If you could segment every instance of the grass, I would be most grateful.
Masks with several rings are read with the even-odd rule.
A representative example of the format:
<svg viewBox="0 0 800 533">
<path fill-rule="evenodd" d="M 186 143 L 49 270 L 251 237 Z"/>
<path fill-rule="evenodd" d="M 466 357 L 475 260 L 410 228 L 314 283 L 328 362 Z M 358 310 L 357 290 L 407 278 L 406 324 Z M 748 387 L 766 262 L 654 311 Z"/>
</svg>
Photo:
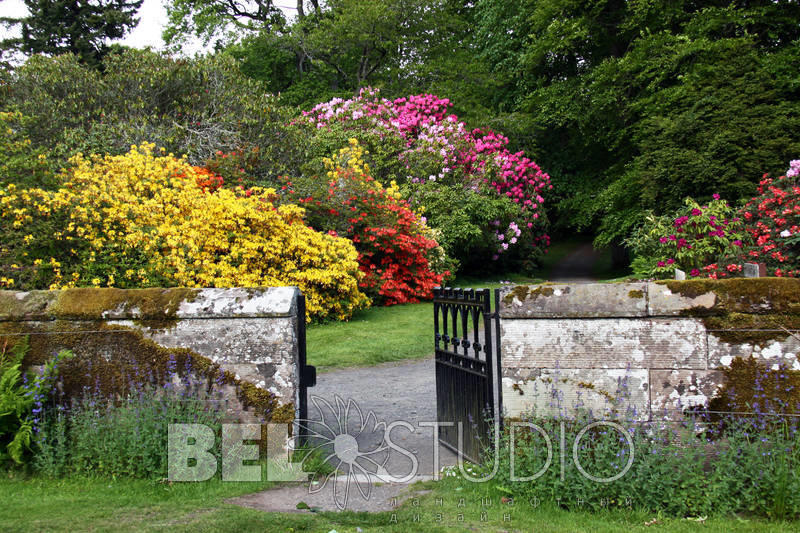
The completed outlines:
<svg viewBox="0 0 800 533">
<path fill-rule="evenodd" d="M 9 474 L 0 480 L 0 523 L 7 532 L 92 530 L 120 532 L 157 530 L 184 531 L 214 531 L 327 532 L 334 529 L 340 533 L 385 531 L 403 533 L 410 531 L 428 533 L 460 530 L 477 531 L 610 532 L 617 531 L 720 532 L 758 531 L 772 532 L 797 531 L 797 524 L 737 518 L 708 518 L 702 525 L 695 521 L 664 518 L 651 514 L 632 511 L 570 512 L 543 505 L 535 508 L 524 502 L 518 502 L 513 506 L 503 503 L 482 484 L 467 485 L 455 479 L 419 484 L 412 489 L 421 491 L 417 501 L 410 500 L 392 512 L 376 513 L 269 513 L 224 503 L 226 499 L 267 488 L 268 483 L 225 483 L 218 481 L 169 485 L 152 481 L 87 479 L 53 480 Z M 489 496 L 488 506 L 482 506 L 481 500 Z"/>
<path fill-rule="evenodd" d="M 307 354 L 308 363 L 317 366 L 319 372 L 343 367 L 364 366 L 400 360 L 424 358 L 433 354 L 433 304 L 428 303 L 398 305 L 389 307 L 375 307 L 356 313 L 349 322 L 335 322 L 311 325 L 307 330 Z"/>
</svg>

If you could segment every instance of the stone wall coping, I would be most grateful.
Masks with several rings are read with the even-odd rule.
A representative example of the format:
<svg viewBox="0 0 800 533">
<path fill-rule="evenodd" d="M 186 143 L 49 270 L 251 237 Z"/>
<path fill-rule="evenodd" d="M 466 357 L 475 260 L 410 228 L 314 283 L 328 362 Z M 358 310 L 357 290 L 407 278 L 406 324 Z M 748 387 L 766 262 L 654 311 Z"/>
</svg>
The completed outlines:
<svg viewBox="0 0 800 533">
<path fill-rule="evenodd" d="M 132 289 L 100 288 L 79 288 L 49 291 L 0 291 L 0 321 L 87 320 L 160 320 L 291 317 L 297 314 L 296 298 L 301 294 L 297 287 L 261 287 L 256 288 L 166 288 Z"/>
<path fill-rule="evenodd" d="M 697 316 L 724 315 L 730 312 L 748 314 L 800 314 L 800 279 L 780 278 L 736 278 L 725 280 L 650 281 L 611 283 L 549 283 L 527 286 L 523 285 L 502 289 L 499 310 L 500 318 L 524 319 L 529 318 L 617 318 Z"/>
</svg>

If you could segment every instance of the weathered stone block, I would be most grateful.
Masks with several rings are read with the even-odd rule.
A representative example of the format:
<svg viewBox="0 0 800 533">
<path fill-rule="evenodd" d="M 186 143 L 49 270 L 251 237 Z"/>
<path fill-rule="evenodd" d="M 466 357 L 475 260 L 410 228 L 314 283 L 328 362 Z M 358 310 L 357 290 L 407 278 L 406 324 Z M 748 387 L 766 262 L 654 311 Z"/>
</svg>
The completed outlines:
<svg viewBox="0 0 800 533">
<path fill-rule="evenodd" d="M 793 370 L 800 370 L 800 339 L 794 336 L 788 336 L 784 341 L 772 341 L 764 346 L 756 345 L 753 348 L 753 357 L 760 360 L 772 369 L 778 369 L 781 362 Z"/>
<path fill-rule="evenodd" d="M 733 359 L 738 357 L 746 358 L 752 356 L 753 346 L 747 343 L 732 343 L 725 342 L 709 331 L 707 340 L 708 346 L 708 369 L 717 369 L 721 367 L 728 366 Z"/>
<path fill-rule="evenodd" d="M 504 293 L 499 308 L 500 316 L 504 318 L 576 317 L 644 317 L 647 313 L 646 283 L 615 283 L 613 284 L 552 284 L 529 286 L 518 286 Z"/>
<path fill-rule="evenodd" d="M 246 393 L 246 401 L 264 412 L 291 417 L 291 404 L 297 404 L 299 385 L 296 299 L 300 291 L 294 287 L 240 289 L 219 289 L 155 288 L 147 289 L 82 288 L 59 291 L 0 291 L 0 333 L 19 335 L 33 332 L 31 343 L 32 364 L 39 364 L 61 349 L 70 349 L 88 361 L 97 360 L 113 369 L 118 359 L 121 373 L 130 372 L 131 362 L 136 366 L 140 363 L 156 375 L 169 349 L 181 349 L 177 352 L 199 360 L 198 372 L 213 367 L 209 362 L 216 363 L 235 377 L 228 376 L 225 387 L 234 384 Z M 254 390 L 253 386 L 270 391 L 270 396 Z M 235 409 L 244 405 L 234 397 Z"/>
<path fill-rule="evenodd" d="M 679 418 L 685 409 L 697 406 L 703 406 L 718 394 L 724 384 L 724 376 L 722 372 L 713 370 L 651 370 L 649 379 L 650 385 L 650 402 L 653 418 Z"/>
<path fill-rule="evenodd" d="M 270 287 L 268 288 L 212 288 L 200 290 L 192 300 L 182 301 L 176 312 L 176 318 L 200 318 L 209 317 L 214 318 L 237 317 L 243 318 L 268 317 L 284 317 L 296 314 L 295 305 L 295 299 L 299 291 L 294 287 Z"/>
<path fill-rule="evenodd" d="M 784 338 L 772 340 L 762 343 L 752 343 L 730 344 L 717 338 L 712 331 L 708 333 L 709 356 L 708 363 L 710 369 L 729 366 L 735 357 L 747 358 L 751 356 L 759 360 L 769 368 L 776 369 L 781 363 L 793 370 L 800 370 L 800 340 L 797 336 L 787 334 Z"/>
<path fill-rule="evenodd" d="M 739 313 L 754 314 L 769 314 L 773 313 L 800 314 L 800 279 L 794 278 L 733 278 L 722 280 L 696 279 L 685 281 L 658 281 L 655 285 L 667 288 L 674 294 L 679 294 L 684 298 L 696 299 L 708 293 L 716 294 L 716 300 L 709 314 Z M 654 307 L 653 292 L 651 287 L 651 314 L 657 314 Z M 690 314 L 707 311 L 695 306 Z"/>
<path fill-rule="evenodd" d="M 760 271 L 759 264 L 755 263 L 744 263 L 743 268 L 743 273 L 744 277 L 749 278 L 757 278 L 762 276 Z"/>
<path fill-rule="evenodd" d="M 647 419 L 650 413 L 649 408 L 650 396 L 648 371 L 643 369 L 632 370 L 616 369 L 573 369 L 541 368 L 539 376 L 528 380 L 520 380 L 505 376 L 502 381 L 503 405 L 507 417 L 518 417 L 533 414 L 540 416 L 547 416 L 561 414 L 573 414 L 577 408 L 591 410 L 593 415 L 601 417 L 609 415 L 612 411 L 619 415 L 629 414 L 636 419 Z"/>
<path fill-rule="evenodd" d="M 655 318 L 651 319 L 506 319 L 501 321 L 501 349 L 503 365 L 511 367 L 610 368 L 673 368 L 706 369 L 707 340 L 702 322 L 696 319 L 675 319 Z"/>
<path fill-rule="evenodd" d="M 240 379 L 247 381 L 276 395 L 284 401 L 292 401 L 295 389 L 298 385 L 296 371 L 298 353 L 295 332 L 295 319 L 288 317 L 267 318 L 187 319 L 178 321 L 168 327 L 151 326 L 146 322 L 115 321 L 110 323 L 140 330 L 144 336 L 167 348 L 187 348 L 221 365 L 223 369 L 232 371 Z"/>
<path fill-rule="evenodd" d="M 679 293 L 673 293 L 668 286 L 662 284 L 650 282 L 647 286 L 648 302 L 648 316 L 679 316 L 686 313 L 689 310 L 700 310 L 705 311 L 713 309 L 717 299 L 716 295 L 712 292 L 708 292 L 693 296 L 685 296 Z"/>
<path fill-rule="evenodd" d="M 59 319 L 66 320 L 100 320 L 113 319 L 166 320 L 189 318 L 278 317 L 295 315 L 295 298 L 299 291 L 294 287 L 271 287 L 267 288 L 214 288 L 206 289 L 172 288 L 123 289 L 109 288 L 78 288 L 55 291 L 0 291 L 0 320 L 14 321 Z"/>
</svg>

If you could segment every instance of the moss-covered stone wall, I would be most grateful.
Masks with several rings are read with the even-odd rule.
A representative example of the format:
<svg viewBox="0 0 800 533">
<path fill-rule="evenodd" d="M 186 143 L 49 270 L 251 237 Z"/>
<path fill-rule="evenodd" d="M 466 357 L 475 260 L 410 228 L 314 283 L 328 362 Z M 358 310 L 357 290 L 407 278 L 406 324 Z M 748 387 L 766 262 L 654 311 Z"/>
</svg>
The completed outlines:
<svg viewBox="0 0 800 533">
<path fill-rule="evenodd" d="M 282 422 L 293 420 L 298 391 L 297 289 L 285 287 L 257 289 L 74 289 L 62 291 L 0 292 L 0 346 L 25 341 L 30 345 L 24 363 L 28 367 L 41 365 L 63 349 L 70 349 L 76 356 L 62 363 L 60 372 L 64 397 L 80 395 L 86 390 L 112 396 L 125 394 L 142 382 L 160 385 L 190 386 L 191 394 L 200 397 L 215 390 L 225 394 L 231 419 Z"/>
<path fill-rule="evenodd" d="M 800 388 L 800 280 L 781 278 L 740 279 L 591 284 L 547 284 L 545 291 L 541 286 L 507 288 L 500 303 L 504 405 L 512 416 L 533 409 L 548 411 L 551 383 L 559 383 L 561 408 L 579 404 L 597 410 L 608 409 L 611 397 L 635 407 L 641 418 L 667 413 L 678 415 L 687 408 L 711 402 L 718 408 L 721 401 L 734 408 L 753 395 L 740 384 L 757 370 L 761 377 L 799 380 L 786 386 Z M 733 397 L 728 383 L 738 382 L 739 396 Z M 620 371 L 626 378 L 622 388 Z"/>
</svg>

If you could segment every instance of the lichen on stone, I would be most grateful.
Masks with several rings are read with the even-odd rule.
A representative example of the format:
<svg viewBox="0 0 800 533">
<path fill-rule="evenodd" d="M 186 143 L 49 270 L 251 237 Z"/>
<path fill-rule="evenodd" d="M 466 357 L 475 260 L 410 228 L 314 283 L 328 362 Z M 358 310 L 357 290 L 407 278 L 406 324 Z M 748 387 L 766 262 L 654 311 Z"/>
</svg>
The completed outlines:
<svg viewBox="0 0 800 533">
<path fill-rule="evenodd" d="M 507 305 L 511 305 L 515 299 L 516 299 L 522 302 L 529 298 L 534 300 L 539 296 L 543 296 L 548 297 L 554 295 L 554 290 L 552 287 L 545 285 L 539 285 L 532 289 L 526 285 L 517 285 L 503 298 L 503 302 Z"/>
<path fill-rule="evenodd" d="M 786 368 L 770 369 L 761 362 L 752 357 L 745 358 L 735 357 L 728 368 L 722 369 L 725 379 L 723 387 L 718 395 L 709 402 L 709 410 L 716 412 L 778 413 L 793 414 L 800 412 L 800 371 L 791 370 Z"/>
<path fill-rule="evenodd" d="M 60 291 L 57 298 L 50 308 L 50 314 L 60 318 L 83 319 L 102 319 L 109 313 L 130 313 L 136 315 L 139 319 L 174 320 L 181 303 L 194 300 L 200 289 L 178 288 L 117 289 L 113 288 L 74 288 Z"/>
</svg>

